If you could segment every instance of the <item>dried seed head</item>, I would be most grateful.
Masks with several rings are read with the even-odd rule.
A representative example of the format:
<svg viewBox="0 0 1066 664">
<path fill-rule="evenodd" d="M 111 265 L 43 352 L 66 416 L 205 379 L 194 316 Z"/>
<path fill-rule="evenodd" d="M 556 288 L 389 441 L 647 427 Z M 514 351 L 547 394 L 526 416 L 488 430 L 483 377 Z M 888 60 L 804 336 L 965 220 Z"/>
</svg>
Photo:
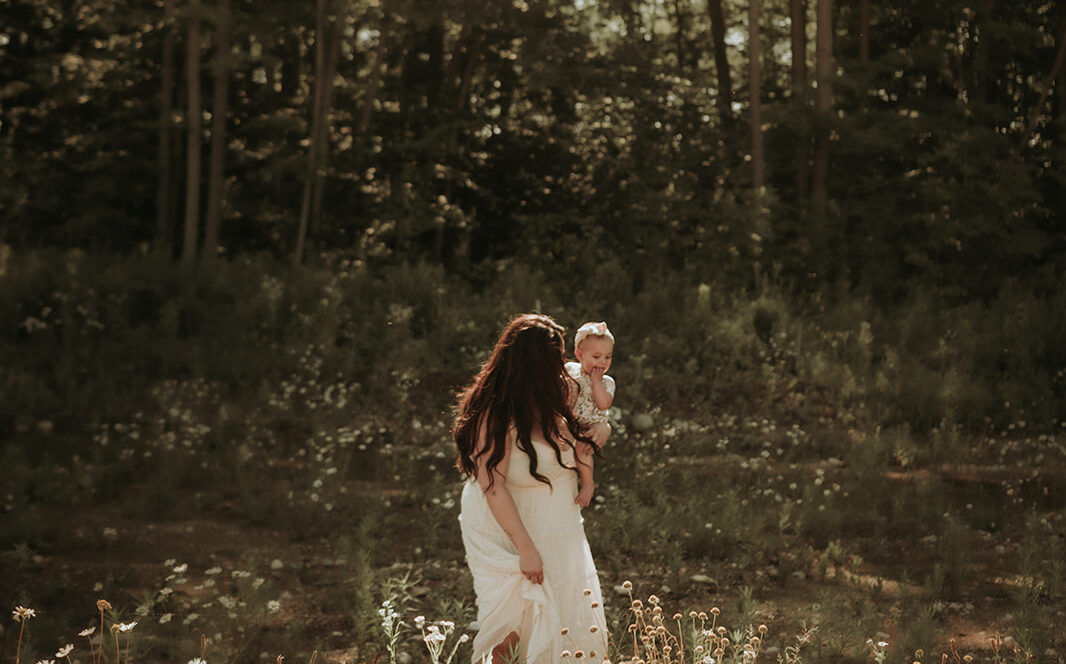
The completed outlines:
<svg viewBox="0 0 1066 664">
<path fill-rule="evenodd" d="M 103 611 L 112 609 L 112 605 L 105 599 L 99 599 L 96 603 L 98 610 L 102 612 Z"/>
<path fill-rule="evenodd" d="M 696 611 L 692 610 L 689 613 L 689 617 L 695 619 L 698 615 L 698 613 Z"/>
<path fill-rule="evenodd" d="M 705 612 L 699 612 L 698 616 L 700 620 L 707 620 L 708 616 Z"/>
<path fill-rule="evenodd" d="M 648 600 L 650 604 L 654 605 L 658 605 L 660 602 L 659 598 L 655 595 L 651 595 Z"/>
<path fill-rule="evenodd" d="M 711 614 L 716 616 L 720 614 L 720 609 L 717 607 L 713 607 L 710 612 Z"/>
<path fill-rule="evenodd" d="M 678 621 L 680 621 L 683 617 L 681 613 L 675 613 L 673 616 L 673 620 Z"/>
<path fill-rule="evenodd" d="M 632 601 L 632 608 L 637 609 L 643 608 L 643 604 L 640 599 L 636 599 Z"/>
<path fill-rule="evenodd" d="M 628 631 L 631 632 L 635 632 L 639 629 L 638 628 L 636 624 L 630 624 L 628 627 Z"/>
<path fill-rule="evenodd" d="M 758 627 L 758 631 L 761 635 L 765 635 L 768 630 L 767 626 L 764 624 L 760 624 Z"/>
<path fill-rule="evenodd" d="M 657 605 L 653 607 L 653 615 L 657 616 L 661 614 L 663 611 L 661 607 Z"/>
<path fill-rule="evenodd" d="M 631 590 L 633 586 L 632 585 L 631 581 L 627 580 L 625 581 L 624 581 L 622 585 L 623 589 L 628 590 L 626 591 Z"/>
<path fill-rule="evenodd" d="M 96 628 L 95 626 L 91 626 L 87 628 L 80 631 L 78 635 L 84 637 L 89 637 L 95 632 Z"/>
<path fill-rule="evenodd" d="M 668 653 L 672 652 L 672 647 L 669 645 L 664 645 L 662 649 L 665 654 L 670 654 Z"/>
<path fill-rule="evenodd" d="M 726 628 L 724 626 L 720 626 L 717 628 L 717 632 L 719 636 L 724 636 L 727 632 Z"/>
</svg>

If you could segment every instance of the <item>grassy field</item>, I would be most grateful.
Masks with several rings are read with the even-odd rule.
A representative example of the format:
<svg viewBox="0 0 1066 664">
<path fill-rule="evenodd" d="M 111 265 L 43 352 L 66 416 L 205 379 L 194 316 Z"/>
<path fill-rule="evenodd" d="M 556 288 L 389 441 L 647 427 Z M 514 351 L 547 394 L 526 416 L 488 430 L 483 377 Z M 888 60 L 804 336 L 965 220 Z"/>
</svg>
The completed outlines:
<svg viewBox="0 0 1066 664">
<path fill-rule="evenodd" d="M 611 293 L 614 282 L 589 285 L 603 306 L 589 310 L 541 274 L 512 266 L 479 286 L 460 285 L 433 268 L 418 266 L 373 275 L 338 262 L 290 274 L 259 261 L 236 262 L 192 279 L 150 260 L 27 255 L 8 265 L 0 305 L 5 373 L 0 418 L 4 501 L 0 586 L 17 618 L 4 624 L 0 661 L 46 661 L 72 643 L 71 661 L 288 662 L 436 661 L 467 659 L 475 602 L 456 523 L 460 485 L 448 431 L 453 393 L 474 371 L 509 315 L 539 308 L 572 328 L 585 319 L 607 319 L 617 335 L 615 433 L 598 468 L 598 494 L 585 519 L 612 626 L 612 662 L 635 655 L 629 624 L 652 620 L 656 601 L 674 640 L 635 646 L 647 661 L 720 661 L 815 662 L 1063 661 L 1066 600 L 1066 438 L 1061 413 L 1066 362 L 1054 343 L 1065 306 L 1029 296 L 948 308 L 921 297 L 888 315 L 861 301 L 798 305 L 772 289 L 733 294 L 668 276 L 657 291 Z M 700 611 L 716 624 L 707 637 Z"/>
</svg>

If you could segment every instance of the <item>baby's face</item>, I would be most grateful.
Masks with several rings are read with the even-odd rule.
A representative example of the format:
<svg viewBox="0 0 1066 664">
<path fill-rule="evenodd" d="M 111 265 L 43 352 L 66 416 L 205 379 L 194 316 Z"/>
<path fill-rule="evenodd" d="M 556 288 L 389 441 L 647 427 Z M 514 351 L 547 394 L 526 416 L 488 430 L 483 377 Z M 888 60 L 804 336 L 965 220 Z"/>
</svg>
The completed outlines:
<svg viewBox="0 0 1066 664">
<path fill-rule="evenodd" d="M 605 336 L 591 336 L 584 339 L 579 347 L 575 351 L 576 357 L 580 363 L 584 373 L 591 374 L 594 368 L 598 368 L 605 372 L 610 368 L 613 354 L 613 342 Z"/>
</svg>

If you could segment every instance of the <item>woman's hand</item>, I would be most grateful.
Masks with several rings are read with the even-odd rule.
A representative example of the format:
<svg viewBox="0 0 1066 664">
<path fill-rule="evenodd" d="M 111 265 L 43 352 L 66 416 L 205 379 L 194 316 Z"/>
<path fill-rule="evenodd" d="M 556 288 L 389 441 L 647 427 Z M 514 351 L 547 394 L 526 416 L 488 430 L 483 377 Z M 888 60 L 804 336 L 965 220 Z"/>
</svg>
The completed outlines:
<svg viewBox="0 0 1066 664">
<path fill-rule="evenodd" d="M 542 584 L 544 579 L 543 563 L 539 553 L 534 544 L 531 543 L 519 549 L 519 564 L 522 574 L 534 584 Z"/>
</svg>

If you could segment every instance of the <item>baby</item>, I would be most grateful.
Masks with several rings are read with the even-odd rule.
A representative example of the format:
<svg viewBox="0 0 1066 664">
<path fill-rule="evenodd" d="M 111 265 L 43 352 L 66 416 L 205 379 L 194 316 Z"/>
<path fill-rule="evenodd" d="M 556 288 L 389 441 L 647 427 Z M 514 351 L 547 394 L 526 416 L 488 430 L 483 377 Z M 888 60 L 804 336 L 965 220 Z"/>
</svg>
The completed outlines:
<svg viewBox="0 0 1066 664">
<path fill-rule="evenodd" d="M 612 404 L 615 391 L 615 380 L 605 372 L 611 367 L 614 339 L 605 322 L 589 322 L 580 326 L 575 335 L 575 355 L 578 362 L 567 362 L 565 367 L 570 377 L 577 383 L 571 401 L 572 412 L 579 423 L 586 427 L 587 434 L 602 448 L 611 432 L 607 411 Z M 590 449 L 579 447 L 578 468 L 581 487 L 575 502 L 582 506 L 589 506 L 594 491 L 593 474 L 593 456 Z"/>
</svg>

